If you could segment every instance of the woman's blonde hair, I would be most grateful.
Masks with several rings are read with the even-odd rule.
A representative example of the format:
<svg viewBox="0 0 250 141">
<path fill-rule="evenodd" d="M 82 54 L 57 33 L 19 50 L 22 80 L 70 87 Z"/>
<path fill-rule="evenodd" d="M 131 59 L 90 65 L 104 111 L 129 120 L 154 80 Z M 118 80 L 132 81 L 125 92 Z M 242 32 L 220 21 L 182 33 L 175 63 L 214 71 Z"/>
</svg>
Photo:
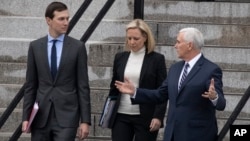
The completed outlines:
<svg viewBox="0 0 250 141">
<path fill-rule="evenodd" d="M 128 24 L 127 24 L 126 28 L 126 32 L 130 29 L 139 29 L 144 37 L 146 38 L 146 40 L 144 44 L 146 48 L 147 53 L 149 53 L 153 51 L 154 51 L 155 47 L 155 40 L 153 36 L 152 32 L 150 28 L 143 20 L 139 19 L 135 19 L 132 21 Z M 126 39 L 125 45 L 125 49 L 127 50 L 131 50 L 130 49 L 128 45 L 128 40 Z"/>
</svg>

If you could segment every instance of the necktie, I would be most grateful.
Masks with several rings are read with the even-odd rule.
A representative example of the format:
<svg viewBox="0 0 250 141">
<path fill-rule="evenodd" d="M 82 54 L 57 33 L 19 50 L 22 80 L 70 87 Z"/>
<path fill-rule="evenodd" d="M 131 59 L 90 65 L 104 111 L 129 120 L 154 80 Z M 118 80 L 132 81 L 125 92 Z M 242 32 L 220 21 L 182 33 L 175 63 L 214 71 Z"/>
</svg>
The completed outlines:
<svg viewBox="0 0 250 141">
<path fill-rule="evenodd" d="M 184 70 L 179 84 L 178 90 L 180 90 L 181 86 L 185 79 L 188 73 L 187 70 L 189 66 L 189 65 L 187 62 L 184 67 Z"/>
<path fill-rule="evenodd" d="M 54 80 L 57 72 L 57 56 L 56 49 L 56 45 L 55 45 L 57 40 L 53 40 L 53 44 L 51 50 L 51 72 L 53 80 Z"/>
</svg>

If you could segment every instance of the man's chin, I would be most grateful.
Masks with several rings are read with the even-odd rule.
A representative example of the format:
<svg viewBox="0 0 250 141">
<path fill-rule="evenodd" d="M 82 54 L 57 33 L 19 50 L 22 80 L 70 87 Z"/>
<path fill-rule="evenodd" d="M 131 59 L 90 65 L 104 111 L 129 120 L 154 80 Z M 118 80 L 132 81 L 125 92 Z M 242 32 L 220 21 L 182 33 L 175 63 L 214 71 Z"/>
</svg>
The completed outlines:
<svg viewBox="0 0 250 141">
<path fill-rule="evenodd" d="M 68 31 L 66 30 L 67 31 L 62 31 L 61 34 L 64 34 Z"/>
<path fill-rule="evenodd" d="M 61 34 L 65 34 L 67 31 L 67 29 L 63 29 L 61 32 Z"/>
</svg>

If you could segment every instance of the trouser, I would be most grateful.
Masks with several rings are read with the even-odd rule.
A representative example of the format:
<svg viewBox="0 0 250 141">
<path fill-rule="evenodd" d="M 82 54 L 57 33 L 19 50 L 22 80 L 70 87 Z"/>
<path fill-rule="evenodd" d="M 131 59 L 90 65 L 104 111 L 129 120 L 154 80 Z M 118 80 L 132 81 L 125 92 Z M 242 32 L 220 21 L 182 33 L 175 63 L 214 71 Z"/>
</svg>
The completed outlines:
<svg viewBox="0 0 250 141">
<path fill-rule="evenodd" d="M 131 115 L 121 114 L 117 114 L 116 120 L 112 129 L 112 141 L 156 141 L 158 131 L 152 132 L 148 131 L 150 130 L 149 126 L 151 121 L 146 121 L 139 115 Z"/>
<path fill-rule="evenodd" d="M 47 123 L 45 127 L 41 128 L 34 128 L 31 133 L 31 141 L 75 141 L 76 134 L 77 128 L 68 128 L 62 127 L 58 124 L 55 113 L 53 104 L 52 104 L 49 117 Z"/>
</svg>

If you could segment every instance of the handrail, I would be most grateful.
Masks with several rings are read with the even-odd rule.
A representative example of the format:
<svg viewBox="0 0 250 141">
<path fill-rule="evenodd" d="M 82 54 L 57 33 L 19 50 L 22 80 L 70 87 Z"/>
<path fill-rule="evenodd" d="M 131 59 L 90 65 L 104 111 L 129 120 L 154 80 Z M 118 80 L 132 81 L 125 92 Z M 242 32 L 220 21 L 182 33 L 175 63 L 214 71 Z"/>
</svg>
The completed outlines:
<svg viewBox="0 0 250 141">
<path fill-rule="evenodd" d="M 80 40 L 84 42 L 86 42 L 89 38 L 93 32 L 96 28 L 97 26 L 105 15 L 110 8 L 114 2 L 116 0 L 108 0 L 100 11 L 95 18 L 84 34 L 81 38 Z"/>
<path fill-rule="evenodd" d="M 85 0 L 83 4 L 82 4 L 78 10 L 72 18 L 69 23 L 69 26 L 67 31 L 66 34 L 69 34 L 75 25 L 79 20 L 88 7 L 89 5 L 92 1 L 93 0 Z"/>
<path fill-rule="evenodd" d="M 24 96 L 24 92 L 25 84 L 24 84 L 17 94 L 9 105 L 0 118 L 0 130 L 1 128 L 4 124 L 17 105 L 23 97 Z"/>
<path fill-rule="evenodd" d="M 144 19 L 144 0 L 134 0 L 134 19 Z"/>
<path fill-rule="evenodd" d="M 20 136 L 21 136 L 22 132 L 22 124 L 21 122 L 13 134 L 9 139 L 9 141 L 17 141 Z"/>
<path fill-rule="evenodd" d="M 242 97 L 239 102 L 236 106 L 234 110 L 230 116 L 226 123 L 223 127 L 218 136 L 218 140 L 216 141 L 222 141 L 228 131 L 230 127 L 231 124 L 232 126 L 233 122 L 234 122 L 241 111 L 243 107 L 244 107 L 250 96 L 250 85 Z"/>
</svg>

